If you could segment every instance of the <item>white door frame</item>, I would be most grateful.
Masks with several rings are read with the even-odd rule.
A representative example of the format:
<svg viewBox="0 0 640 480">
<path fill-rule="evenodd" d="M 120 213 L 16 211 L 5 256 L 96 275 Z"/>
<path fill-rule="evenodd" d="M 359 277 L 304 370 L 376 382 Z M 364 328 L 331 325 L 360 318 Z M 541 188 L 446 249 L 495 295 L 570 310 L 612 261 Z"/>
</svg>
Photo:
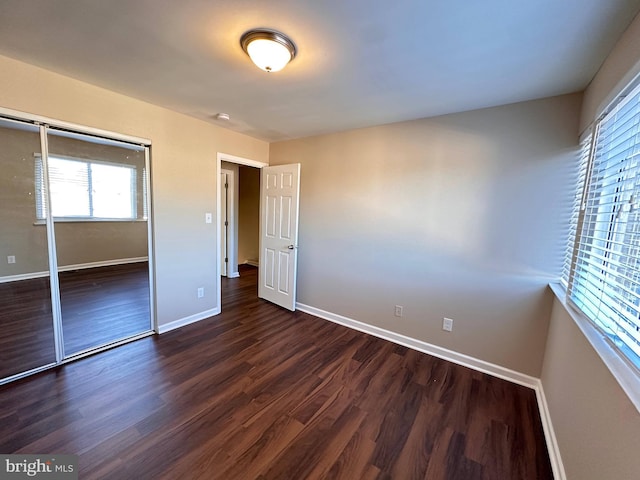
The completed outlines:
<svg viewBox="0 0 640 480">
<path fill-rule="evenodd" d="M 235 230 L 237 227 L 235 223 L 236 212 L 235 197 L 235 189 L 237 188 L 235 178 L 234 171 L 221 168 L 220 172 L 226 174 L 226 180 L 228 185 L 225 204 L 226 208 L 226 217 L 222 209 L 223 188 L 219 182 L 220 213 L 218 225 L 221 240 L 220 249 L 220 265 L 221 275 L 226 276 L 229 278 L 234 278 L 239 276 L 238 272 L 234 269 L 237 264 L 235 252 L 237 248 Z M 223 222 L 226 218 L 227 223 L 226 250 L 226 267 L 222 258 L 222 232 L 224 227 Z"/>
<path fill-rule="evenodd" d="M 224 153 L 217 151 L 216 178 L 217 201 L 216 208 L 217 242 L 216 246 L 217 258 L 220 258 L 221 244 L 221 230 L 220 226 L 221 212 L 221 189 L 219 188 L 221 171 L 222 171 L 222 161 L 251 167 L 260 168 L 260 169 L 269 165 L 268 163 Z M 219 312 L 222 312 L 221 293 L 221 264 L 218 260 L 216 276 L 217 274 L 218 296 L 217 303 Z M 235 246 L 228 244 L 228 250 Z"/>
</svg>

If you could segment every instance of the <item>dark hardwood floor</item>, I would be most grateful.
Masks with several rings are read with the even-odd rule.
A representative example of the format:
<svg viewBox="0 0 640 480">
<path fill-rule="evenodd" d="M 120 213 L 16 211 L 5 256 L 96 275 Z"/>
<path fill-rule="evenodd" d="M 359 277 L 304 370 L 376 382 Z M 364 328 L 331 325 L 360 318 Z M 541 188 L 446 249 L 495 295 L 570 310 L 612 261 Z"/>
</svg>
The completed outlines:
<svg viewBox="0 0 640 480">
<path fill-rule="evenodd" d="M 148 261 L 64 272 L 59 273 L 60 294 L 65 353 L 69 355 L 90 348 L 116 341 L 151 329 L 149 291 L 149 278 Z"/>
<path fill-rule="evenodd" d="M 49 277 L 3 283 L 0 283 L 0 378 L 4 378 L 45 365 L 56 362 L 53 332 L 53 326 Z"/>
<path fill-rule="evenodd" d="M 240 278 L 223 281 L 223 314 L 165 334 L 144 339 L 71 363 L 0 388 L 0 452 L 79 454 L 81 479 L 386 479 L 552 479 L 552 475 L 533 391 L 299 312 L 291 313 L 256 298 L 256 269 L 243 268 Z"/>
<path fill-rule="evenodd" d="M 59 273 L 64 346 L 66 355 L 70 355 L 91 347 L 95 347 L 150 330 L 148 262 L 136 263 L 78 270 Z M 54 362 L 55 358 L 49 277 L 0 283 L 0 379 Z"/>
</svg>

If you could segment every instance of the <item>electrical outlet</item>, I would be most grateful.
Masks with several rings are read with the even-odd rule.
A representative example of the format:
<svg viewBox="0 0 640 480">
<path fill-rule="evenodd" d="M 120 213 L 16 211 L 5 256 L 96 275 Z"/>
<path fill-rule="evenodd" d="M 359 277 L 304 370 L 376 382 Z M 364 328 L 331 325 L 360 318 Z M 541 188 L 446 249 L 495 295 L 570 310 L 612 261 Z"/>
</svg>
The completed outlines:
<svg viewBox="0 0 640 480">
<path fill-rule="evenodd" d="M 14 264 L 16 263 L 16 259 L 14 255 L 9 255 L 8 257 L 7 255 L 7 260 L 8 264 Z"/>
<path fill-rule="evenodd" d="M 205 223 L 210 224 L 212 223 L 212 213 L 205 213 Z"/>
<path fill-rule="evenodd" d="M 394 315 L 397 317 L 402 317 L 403 315 L 403 306 L 399 305 L 396 305 L 395 308 Z"/>
<path fill-rule="evenodd" d="M 204 296 L 204 289 L 203 287 L 199 287 L 197 290 L 197 298 L 203 298 Z"/>
<path fill-rule="evenodd" d="M 442 325 L 443 330 L 451 332 L 453 327 L 453 320 L 448 318 L 443 318 L 443 327 Z"/>
</svg>

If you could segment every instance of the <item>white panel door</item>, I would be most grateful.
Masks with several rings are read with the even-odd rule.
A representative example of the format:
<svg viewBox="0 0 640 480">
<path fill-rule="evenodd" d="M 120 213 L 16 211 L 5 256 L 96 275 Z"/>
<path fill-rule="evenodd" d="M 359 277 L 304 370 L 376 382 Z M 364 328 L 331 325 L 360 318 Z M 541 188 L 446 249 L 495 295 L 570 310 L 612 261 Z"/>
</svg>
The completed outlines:
<svg viewBox="0 0 640 480">
<path fill-rule="evenodd" d="M 259 284 L 258 293 L 260 297 L 290 310 L 295 310 L 296 296 L 297 243 L 298 229 L 299 191 L 300 163 L 270 167 L 265 167 L 261 169 L 260 230 L 261 234 L 260 243 Z"/>
<path fill-rule="evenodd" d="M 221 189 L 221 214 L 219 227 L 221 230 L 221 247 L 220 256 L 221 276 L 227 276 L 228 258 L 228 220 L 227 216 L 228 208 L 227 204 L 228 198 L 228 190 L 226 186 L 228 185 L 228 175 L 225 171 L 221 172 L 219 189 Z"/>
</svg>

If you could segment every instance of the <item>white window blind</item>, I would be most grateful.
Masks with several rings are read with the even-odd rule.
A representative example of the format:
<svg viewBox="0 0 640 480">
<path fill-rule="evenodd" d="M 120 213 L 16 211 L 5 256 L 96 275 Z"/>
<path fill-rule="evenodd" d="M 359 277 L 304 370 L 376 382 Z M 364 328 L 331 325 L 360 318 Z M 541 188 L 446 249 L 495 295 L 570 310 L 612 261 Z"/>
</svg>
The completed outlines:
<svg viewBox="0 0 640 480">
<path fill-rule="evenodd" d="M 580 142 L 580 147 L 579 158 L 572 176 L 570 187 L 575 192 L 572 201 L 567 242 L 564 259 L 561 280 L 565 287 L 568 285 L 574 256 L 576 237 L 583 198 L 584 190 L 590 155 L 592 140 L 593 136 L 590 129 L 582 138 Z"/>
<path fill-rule="evenodd" d="M 568 295 L 572 302 L 605 332 L 619 348 L 636 366 L 640 367 L 640 85 L 634 89 L 610 112 L 597 124 L 584 200 L 582 207 L 579 237 L 576 243 L 573 264 L 569 276 Z"/>
<path fill-rule="evenodd" d="M 48 160 L 49 181 L 53 218 L 82 219 L 137 219 L 137 187 L 135 166 L 103 163 L 99 162 L 50 156 Z M 35 169 L 36 177 L 36 214 L 38 219 L 45 219 L 47 214 L 46 196 L 44 192 L 44 183 L 42 159 L 37 156 Z"/>
</svg>

